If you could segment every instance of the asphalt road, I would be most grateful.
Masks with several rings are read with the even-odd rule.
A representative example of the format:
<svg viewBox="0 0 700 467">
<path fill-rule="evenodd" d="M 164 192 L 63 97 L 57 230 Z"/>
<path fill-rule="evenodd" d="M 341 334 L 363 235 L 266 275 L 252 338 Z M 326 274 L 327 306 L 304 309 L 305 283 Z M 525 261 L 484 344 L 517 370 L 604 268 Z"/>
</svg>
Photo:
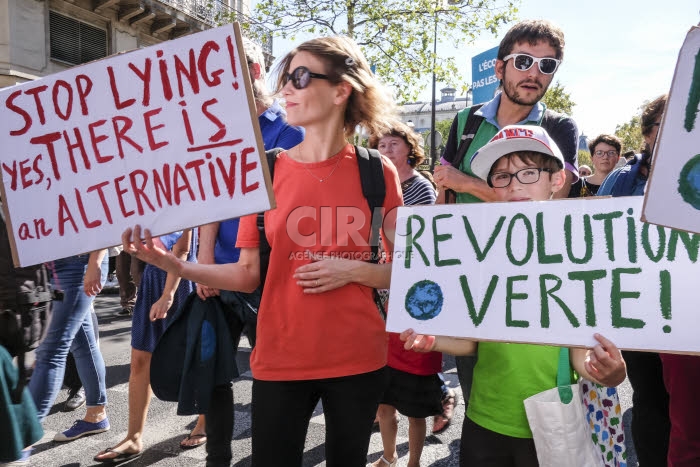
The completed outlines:
<svg viewBox="0 0 700 467">
<path fill-rule="evenodd" d="M 74 420 L 84 415 L 84 407 L 72 413 L 62 412 L 63 401 L 68 397 L 66 389 L 60 393 L 54 407 L 44 423 L 45 435 L 35 446 L 30 464 L 37 466 L 79 466 L 102 465 L 93 461 L 93 456 L 100 451 L 119 442 L 126 435 L 128 416 L 128 387 L 131 320 L 116 317 L 115 313 L 120 309 L 117 295 L 100 295 L 94 303 L 100 326 L 100 345 L 107 367 L 108 411 L 111 428 L 108 432 L 66 443 L 53 442 L 54 435 L 70 427 Z M 204 447 L 186 451 L 179 448 L 179 443 L 194 426 L 195 417 L 181 417 L 176 414 L 176 404 L 160 401 L 154 398 L 150 406 L 144 438 L 145 452 L 141 458 L 127 465 L 132 466 L 204 466 L 206 453 Z M 232 442 L 234 466 L 250 466 L 251 439 L 250 434 L 250 407 L 252 378 L 248 362 L 251 348 L 243 338 L 237 359 L 242 376 L 234 382 L 235 412 L 235 427 Z M 421 464 L 425 466 L 458 466 L 460 429 L 464 416 L 464 407 L 453 358 L 447 356 L 444 369 L 448 383 L 460 395 L 452 425 L 443 434 L 427 436 Z M 305 449 L 304 466 L 324 466 L 324 421 L 322 409 L 318 406 L 310 423 Z M 406 465 L 408 450 L 408 426 L 406 418 L 401 417 L 397 442 L 400 459 L 399 466 Z M 377 460 L 382 452 L 381 437 L 376 431 L 372 436 L 368 456 L 368 463 Z M 619 388 L 623 410 L 631 406 L 631 390 L 626 383 Z M 629 466 L 636 466 L 634 460 L 630 459 Z M 430 433 L 431 420 L 427 426 Z"/>
</svg>

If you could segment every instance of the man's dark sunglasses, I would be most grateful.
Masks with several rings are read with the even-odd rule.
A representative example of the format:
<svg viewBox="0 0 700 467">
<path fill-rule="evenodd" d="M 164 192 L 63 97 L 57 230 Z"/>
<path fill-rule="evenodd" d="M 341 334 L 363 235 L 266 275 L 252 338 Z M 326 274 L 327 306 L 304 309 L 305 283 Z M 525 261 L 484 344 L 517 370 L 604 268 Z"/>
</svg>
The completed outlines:
<svg viewBox="0 0 700 467">
<path fill-rule="evenodd" d="M 312 78 L 319 79 L 324 79 L 328 80 L 330 79 L 328 75 L 316 73 L 311 72 L 309 69 L 303 66 L 299 66 L 290 73 L 286 73 L 285 78 L 285 86 L 288 81 L 291 81 L 294 88 L 301 90 L 307 87 L 310 83 Z"/>
</svg>

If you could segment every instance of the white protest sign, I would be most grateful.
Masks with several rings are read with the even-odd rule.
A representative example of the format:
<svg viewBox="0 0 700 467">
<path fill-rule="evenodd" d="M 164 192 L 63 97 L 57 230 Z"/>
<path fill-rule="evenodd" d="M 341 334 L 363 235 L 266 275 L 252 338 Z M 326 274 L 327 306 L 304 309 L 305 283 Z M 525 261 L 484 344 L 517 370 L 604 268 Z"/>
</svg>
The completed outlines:
<svg viewBox="0 0 700 467">
<path fill-rule="evenodd" d="M 387 330 L 398 333 L 410 327 L 421 333 L 500 341 L 586 346 L 594 344 L 593 334 L 598 332 L 612 340 L 619 348 L 690 352 L 700 352 L 700 312 L 697 295 L 700 285 L 700 266 L 697 262 L 700 245 L 700 236 L 639 222 L 642 197 L 626 197 L 513 203 L 489 203 L 399 208 L 389 304 Z"/>
<path fill-rule="evenodd" d="M 211 222 L 270 209 L 274 203 L 238 24 L 232 24 L 81 66 L 46 78 L 0 90 L 1 187 L 16 264 L 25 266 L 119 244 L 122 230 L 138 223 L 158 235 Z"/>
<path fill-rule="evenodd" d="M 694 232 L 700 232 L 700 28 L 694 27 L 689 32 L 680 52 L 660 131 L 657 140 L 652 173 L 646 189 L 642 219 L 647 222 Z"/>
</svg>

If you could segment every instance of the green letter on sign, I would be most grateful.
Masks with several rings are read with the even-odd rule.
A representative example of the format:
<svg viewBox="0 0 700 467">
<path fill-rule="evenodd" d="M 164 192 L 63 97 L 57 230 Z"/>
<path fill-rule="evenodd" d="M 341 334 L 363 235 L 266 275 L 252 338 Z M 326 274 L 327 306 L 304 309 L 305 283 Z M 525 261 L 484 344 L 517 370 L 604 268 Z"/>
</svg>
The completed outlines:
<svg viewBox="0 0 700 467">
<path fill-rule="evenodd" d="M 640 319 L 622 317 L 621 304 L 622 299 L 629 298 L 638 299 L 641 293 L 637 291 L 633 292 L 621 290 L 621 283 L 620 276 L 623 274 L 637 274 L 641 273 L 641 268 L 617 268 L 612 270 L 611 306 L 612 318 L 612 325 L 616 328 L 626 328 L 639 329 L 644 327 L 645 322 Z"/>
<path fill-rule="evenodd" d="M 477 314 L 473 296 L 470 289 L 466 275 L 460 275 L 460 283 L 467 306 L 469 315 L 475 327 L 478 327 L 484 319 L 485 313 L 488 308 L 498 281 L 498 276 L 493 275 L 489 284 L 478 313 Z"/>
<path fill-rule="evenodd" d="M 595 303 L 594 298 L 594 286 L 593 281 L 606 277 L 606 270 L 592 270 L 590 271 L 576 271 L 568 273 L 568 278 L 571 280 L 580 280 L 584 282 L 585 292 L 585 297 L 584 299 L 586 311 L 586 322 L 587 326 L 596 327 Z"/>
<path fill-rule="evenodd" d="M 453 217 L 452 214 L 441 214 L 433 217 L 432 224 L 434 240 L 434 254 L 435 266 L 439 267 L 453 265 L 457 265 L 462 263 L 459 259 L 440 259 L 439 250 L 439 244 L 440 242 L 448 240 L 452 238 L 452 234 L 437 234 L 437 220 L 445 218 L 449 218 Z"/>
<path fill-rule="evenodd" d="M 552 274 L 542 274 L 539 279 L 540 285 L 541 309 L 541 328 L 549 328 L 550 321 L 549 314 L 549 301 L 548 297 L 550 297 L 560 306 L 567 318 L 574 328 L 578 328 L 580 324 L 578 320 L 571 310 L 564 302 L 562 299 L 553 294 L 560 289 L 562 285 L 562 279 Z M 557 282 L 552 288 L 548 289 L 546 283 L 548 280 Z"/>
<path fill-rule="evenodd" d="M 478 261 L 481 262 L 485 259 L 503 225 L 506 218 L 505 216 L 501 216 L 497 222 L 483 250 L 480 247 L 467 216 L 462 216 L 466 232 L 475 253 Z"/>
<path fill-rule="evenodd" d="M 545 239 L 544 216 L 542 212 L 541 212 L 536 214 L 536 227 L 537 249 L 538 258 L 540 264 L 544 264 L 563 263 L 563 256 L 560 254 L 546 254 Z"/>
<path fill-rule="evenodd" d="M 519 213 L 512 218 L 508 227 L 506 241 L 506 252 L 509 259 L 512 264 L 517 266 L 521 266 L 527 263 L 530 259 L 533 252 L 534 245 L 533 244 L 533 233 L 531 224 L 526 215 Z M 520 260 L 515 259 L 512 249 L 513 235 L 513 230 L 517 220 L 521 220 L 527 232 L 526 240 L 526 249 L 524 257 Z"/>
<path fill-rule="evenodd" d="M 511 327 L 518 327 L 525 328 L 529 327 L 529 322 L 524 320 L 512 320 L 512 300 L 524 300 L 528 298 L 528 293 L 513 293 L 513 283 L 517 281 L 525 281 L 529 277 L 526 275 L 521 275 L 519 276 L 512 276 L 507 278 L 506 307 L 506 326 Z"/>
<path fill-rule="evenodd" d="M 406 245 L 405 268 L 410 269 L 411 265 L 412 249 L 414 244 L 416 249 L 420 254 L 425 266 L 429 266 L 429 261 L 422 248 L 416 241 L 422 234 L 425 228 L 425 221 L 419 216 L 415 215 L 411 215 L 407 218 L 406 227 L 407 236 Z M 419 224 L 419 228 L 417 233 L 413 236 L 412 222 L 413 218 L 417 220 Z"/>
</svg>

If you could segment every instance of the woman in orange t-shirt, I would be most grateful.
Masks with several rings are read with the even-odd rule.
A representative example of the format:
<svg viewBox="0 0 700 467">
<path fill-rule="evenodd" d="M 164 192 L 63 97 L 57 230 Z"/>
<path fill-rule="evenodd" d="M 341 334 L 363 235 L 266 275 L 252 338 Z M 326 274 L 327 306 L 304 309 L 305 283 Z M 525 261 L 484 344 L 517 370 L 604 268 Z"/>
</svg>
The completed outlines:
<svg viewBox="0 0 700 467">
<path fill-rule="evenodd" d="M 390 287 L 390 264 L 368 263 L 371 212 L 363 194 L 355 148 L 346 141 L 359 125 L 373 133 L 382 133 L 392 116 L 394 105 L 373 75 L 357 44 L 345 37 L 329 37 L 307 41 L 288 54 L 279 65 L 278 87 L 286 100 L 288 123 L 306 128 L 305 141 L 278 156 L 275 166 L 273 185 L 278 207 L 265 213 L 265 232 L 271 247 L 269 267 L 258 316 L 257 343 L 250 360 L 254 378 L 252 394 L 252 465 L 257 466 L 301 466 L 308 423 L 319 400 L 323 403 L 326 428 L 326 458 L 328 466 L 365 465 L 373 420 L 386 382 L 387 337 L 384 322 L 373 300 L 373 289 Z M 154 247 L 147 230 L 142 245 L 140 227 L 124 232 L 125 251 L 182 277 L 219 289 L 252 292 L 260 283 L 259 237 L 255 214 L 241 219 L 237 244 L 241 251 L 238 263 L 217 265 L 187 264 Z M 389 257 L 392 252 L 396 209 L 402 202 L 401 188 L 395 168 L 387 158 L 381 158 L 386 188 L 382 234 Z"/>
</svg>

